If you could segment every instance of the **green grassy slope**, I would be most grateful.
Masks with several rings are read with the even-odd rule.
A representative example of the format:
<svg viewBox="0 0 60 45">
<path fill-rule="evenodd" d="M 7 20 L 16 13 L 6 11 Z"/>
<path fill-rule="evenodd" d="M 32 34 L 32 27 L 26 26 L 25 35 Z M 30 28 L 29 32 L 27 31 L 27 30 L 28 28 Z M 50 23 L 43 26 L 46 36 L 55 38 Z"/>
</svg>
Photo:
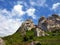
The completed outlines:
<svg viewBox="0 0 60 45">
<path fill-rule="evenodd" d="M 60 45 L 60 33 L 50 33 L 49 32 L 50 36 L 40 37 L 35 37 L 33 32 L 32 31 L 28 32 L 30 31 L 27 31 L 27 34 L 25 38 L 24 37 L 23 35 L 23 38 L 20 34 L 20 32 L 16 32 L 16 33 L 10 36 L 2 38 L 5 40 L 6 45 L 29 45 L 27 44 L 33 40 L 34 41 L 38 41 L 42 44 L 40 45 Z M 26 37 L 26 40 L 23 39 L 25 39 Z"/>
</svg>

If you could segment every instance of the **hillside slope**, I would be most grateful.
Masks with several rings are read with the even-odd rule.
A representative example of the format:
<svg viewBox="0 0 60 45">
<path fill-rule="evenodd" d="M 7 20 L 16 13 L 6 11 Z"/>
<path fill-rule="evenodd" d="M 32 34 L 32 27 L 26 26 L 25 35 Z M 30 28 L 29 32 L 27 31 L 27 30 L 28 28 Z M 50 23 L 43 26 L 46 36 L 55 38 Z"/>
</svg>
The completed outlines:
<svg viewBox="0 0 60 45">
<path fill-rule="evenodd" d="M 35 34 L 31 31 L 29 32 L 27 32 L 26 37 L 25 39 L 23 35 L 23 38 L 20 34 L 20 32 L 17 32 L 13 35 L 6 37 L 3 38 L 6 44 L 7 45 L 27 45 L 31 43 L 33 41 L 40 41 L 38 42 L 42 45 L 53 45 L 51 44 L 56 45 L 60 45 L 60 32 L 58 33 L 54 33 L 50 32 L 50 34 L 49 32 L 50 36 L 41 37 L 37 37 L 33 36 L 33 34 Z M 30 38 L 28 37 L 32 36 L 34 37 Z"/>
<path fill-rule="evenodd" d="M 44 17 L 40 18 L 39 23 L 38 21 L 38 25 L 35 25 L 32 20 L 26 20 L 26 21 L 22 23 L 21 27 L 18 29 L 16 33 L 7 37 L 4 37 L 3 40 L 5 41 L 6 45 L 60 45 L 60 16 L 59 16 L 55 14 L 54 13 L 51 17 L 45 18 Z M 45 32 L 45 30 L 46 30 L 46 31 Z"/>
</svg>

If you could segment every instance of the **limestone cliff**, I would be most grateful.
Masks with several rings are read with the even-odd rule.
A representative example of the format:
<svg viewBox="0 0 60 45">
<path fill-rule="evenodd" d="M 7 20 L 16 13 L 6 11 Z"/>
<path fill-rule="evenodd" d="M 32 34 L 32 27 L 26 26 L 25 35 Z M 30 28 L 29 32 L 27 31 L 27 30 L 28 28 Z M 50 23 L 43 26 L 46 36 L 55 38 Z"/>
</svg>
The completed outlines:
<svg viewBox="0 0 60 45">
<path fill-rule="evenodd" d="M 38 26 L 42 29 L 46 31 L 49 30 L 47 31 L 51 31 L 55 28 L 60 28 L 60 16 L 56 14 L 52 14 L 52 16 L 47 17 L 49 18 L 42 17 L 39 19 Z"/>
</svg>

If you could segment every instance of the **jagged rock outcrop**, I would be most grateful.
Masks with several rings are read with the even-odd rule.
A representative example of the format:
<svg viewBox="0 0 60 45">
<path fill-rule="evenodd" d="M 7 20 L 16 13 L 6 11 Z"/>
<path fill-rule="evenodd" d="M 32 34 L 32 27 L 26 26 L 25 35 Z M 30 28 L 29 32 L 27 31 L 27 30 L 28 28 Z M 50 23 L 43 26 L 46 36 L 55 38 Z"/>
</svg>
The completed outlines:
<svg viewBox="0 0 60 45">
<path fill-rule="evenodd" d="M 4 41 L 1 37 L 0 40 L 0 45 L 5 45 Z"/>
<path fill-rule="evenodd" d="M 24 29 L 27 30 L 32 30 L 30 29 L 35 28 L 35 26 L 32 20 L 29 19 L 25 21 L 24 24 Z"/>
<path fill-rule="evenodd" d="M 22 24 L 21 28 L 23 28 L 23 30 L 30 30 L 35 27 L 35 26 L 32 20 L 29 19 L 24 22 Z"/>
<path fill-rule="evenodd" d="M 30 30 L 33 28 L 35 28 L 35 26 L 32 20 L 30 19 L 26 20 L 25 22 L 23 22 L 21 26 L 18 30 L 19 31 L 20 31 L 22 35 L 25 35 L 27 30 L 29 31 Z"/>
<path fill-rule="evenodd" d="M 41 36 L 45 36 L 45 32 L 40 28 L 36 25 L 35 28 L 34 33 L 35 31 L 35 36 L 40 37 Z"/>
<path fill-rule="evenodd" d="M 38 26 L 38 27 L 44 30 L 48 29 L 47 28 L 47 24 L 46 20 L 48 20 L 44 17 L 42 17 L 39 19 Z"/>
<path fill-rule="evenodd" d="M 39 37 L 44 36 L 49 36 L 49 34 L 44 31 L 44 30 L 40 28 L 36 25 L 35 28 L 34 33 L 35 31 L 35 36 Z"/>
<path fill-rule="evenodd" d="M 60 16 L 56 14 L 52 14 L 52 16 L 47 17 L 49 18 L 42 17 L 39 19 L 38 26 L 45 31 L 47 31 L 47 30 L 51 32 L 54 28 L 60 28 Z M 43 18 L 43 19 L 42 20 L 42 18 Z"/>
<path fill-rule="evenodd" d="M 31 20 L 26 20 L 26 21 L 22 23 L 21 27 L 18 29 L 24 37 L 25 34 L 26 36 L 26 31 L 28 30 L 29 31 L 33 29 L 34 27 L 34 32 L 35 34 L 34 35 L 39 37 L 40 36 L 45 36 L 46 35 L 44 31 L 40 28 L 39 29 L 38 25 L 34 25 L 33 21 Z"/>
</svg>

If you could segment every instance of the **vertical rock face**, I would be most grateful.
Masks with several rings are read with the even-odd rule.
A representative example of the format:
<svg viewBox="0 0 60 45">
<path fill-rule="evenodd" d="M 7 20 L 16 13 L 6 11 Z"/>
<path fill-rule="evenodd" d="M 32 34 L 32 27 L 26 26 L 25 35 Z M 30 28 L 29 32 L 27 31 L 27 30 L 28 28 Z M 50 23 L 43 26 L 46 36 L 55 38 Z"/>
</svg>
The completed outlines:
<svg viewBox="0 0 60 45">
<path fill-rule="evenodd" d="M 35 27 L 33 21 L 31 20 L 27 20 L 24 22 L 24 26 L 25 30 L 30 30 Z"/>
<path fill-rule="evenodd" d="M 35 26 L 32 20 L 29 19 L 27 20 L 26 21 L 22 23 L 21 27 L 19 29 L 22 31 L 30 30 L 35 27 Z"/>
<path fill-rule="evenodd" d="M 36 36 L 38 36 L 36 37 L 45 36 L 45 32 L 38 28 L 36 28 Z"/>
<path fill-rule="evenodd" d="M 54 15 L 50 16 L 47 18 L 43 17 L 45 18 L 41 19 L 42 17 L 39 19 L 38 26 L 42 29 L 46 31 L 49 30 L 47 31 L 51 31 L 55 28 L 60 28 L 60 16 L 56 15 L 58 14 L 52 14 Z"/>
<path fill-rule="evenodd" d="M 39 20 L 38 24 L 39 28 L 44 29 L 42 30 L 47 30 L 47 21 L 46 23 L 47 19 L 45 17 L 41 17 Z"/>
<path fill-rule="evenodd" d="M 27 30 L 30 30 L 35 27 L 35 26 L 32 20 L 29 19 L 27 20 L 26 21 L 22 23 L 21 27 L 18 29 L 21 33 L 23 35 L 25 35 Z"/>
<path fill-rule="evenodd" d="M 41 36 L 45 36 L 45 32 L 40 28 L 37 26 L 36 25 L 34 32 L 35 30 L 35 36 L 40 37 Z"/>
<path fill-rule="evenodd" d="M 60 16 L 56 15 L 58 14 L 53 14 L 52 16 L 48 18 L 48 26 L 47 27 L 49 31 L 53 30 L 55 28 L 60 28 Z"/>
<path fill-rule="evenodd" d="M 34 32 L 35 34 L 34 35 L 39 37 L 40 36 L 45 36 L 45 32 L 40 28 L 36 25 L 35 26 L 32 20 L 26 20 L 26 21 L 22 23 L 21 27 L 19 28 L 21 33 L 23 36 L 26 35 L 26 31 L 28 30 L 28 31 L 34 28 Z"/>
<path fill-rule="evenodd" d="M 2 38 L 0 38 L 0 45 L 5 45 L 5 44 Z"/>
<path fill-rule="evenodd" d="M 20 28 L 22 30 L 32 30 L 30 29 L 35 28 L 35 26 L 32 20 L 25 20 L 27 21 L 23 22 Z"/>
</svg>

